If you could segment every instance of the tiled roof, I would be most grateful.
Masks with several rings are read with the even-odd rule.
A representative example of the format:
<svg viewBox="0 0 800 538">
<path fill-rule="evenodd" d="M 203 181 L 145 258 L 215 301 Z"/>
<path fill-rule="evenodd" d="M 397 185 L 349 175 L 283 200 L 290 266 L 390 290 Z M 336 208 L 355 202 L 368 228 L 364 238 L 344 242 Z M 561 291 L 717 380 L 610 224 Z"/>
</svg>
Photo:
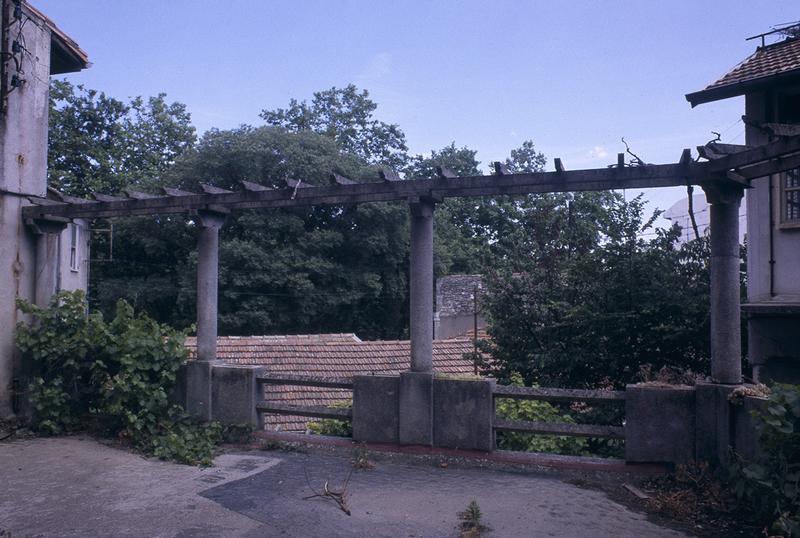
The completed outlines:
<svg viewBox="0 0 800 538">
<path fill-rule="evenodd" d="M 698 104 L 743 94 L 779 77 L 800 76 L 800 39 L 788 39 L 780 42 L 759 48 L 750 56 L 718 80 L 700 91 L 689 94 L 686 97 L 693 106 Z"/>
<path fill-rule="evenodd" d="M 297 375 L 332 378 L 349 378 L 355 375 L 386 374 L 396 374 L 409 369 L 410 353 L 410 341 L 362 341 L 352 334 L 338 335 L 303 335 L 281 336 L 218 337 L 217 357 L 228 363 L 265 366 L 268 373 L 285 376 Z M 339 389 L 327 389 L 282 385 L 265 385 L 265 399 L 272 402 L 293 405 L 330 405 L 351 397 L 350 391 Z M 456 338 L 447 340 L 434 340 L 433 345 L 433 362 L 435 372 L 454 375 L 469 375 L 474 373 L 474 364 L 463 355 L 473 351 L 473 341 L 467 338 Z M 309 418 L 266 415 L 266 428 L 292 431 L 305 430 Z M 196 351 L 196 338 L 187 338 L 186 346 L 192 359 Z"/>
</svg>

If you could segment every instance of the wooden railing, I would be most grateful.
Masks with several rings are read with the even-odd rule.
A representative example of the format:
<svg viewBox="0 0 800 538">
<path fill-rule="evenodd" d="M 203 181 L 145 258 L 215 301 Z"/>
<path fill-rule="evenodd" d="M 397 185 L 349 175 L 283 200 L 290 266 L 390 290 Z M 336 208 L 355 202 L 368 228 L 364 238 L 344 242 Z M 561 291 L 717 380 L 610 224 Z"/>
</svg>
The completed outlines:
<svg viewBox="0 0 800 538">
<path fill-rule="evenodd" d="M 492 393 L 495 400 L 499 398 L 533 400 L 562 403 L 567 402 L 583 402 L 593 404 L 625 404 L 625 391 L 615 391 L 543 388 L 537 388 L 497 385 Z M 624 430 L 623 426 L 584 424 L 508 420 L 495 416 L 493 423 L 494 431 L 505 431 L 564 436 L 624 439 Z"/>
<path fill-rule="evenodd" d="M 256 404 L 256 410 L 260 417 L 265 413 L 289 416 L 299 416 L 315 418 L 346 420 L 352 420 L 352 408 L 339 408 L 320 406 L 299 406 L 268 402 L 263 399 Z M 349 379 L 328 378 L 305 376 L 280 376 L 267 375 L 257 377 L 256 381 L 261 388 L 265 385 L 284 385 L 320 388 L 346 389 L 353 390 L 353 381 Z"/>
</svg>

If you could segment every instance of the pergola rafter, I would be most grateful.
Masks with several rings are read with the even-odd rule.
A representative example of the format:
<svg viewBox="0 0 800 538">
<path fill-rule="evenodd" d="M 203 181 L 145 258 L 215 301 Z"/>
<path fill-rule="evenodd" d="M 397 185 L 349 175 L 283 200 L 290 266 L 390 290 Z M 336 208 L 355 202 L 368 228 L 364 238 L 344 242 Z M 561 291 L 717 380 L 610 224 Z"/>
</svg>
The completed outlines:
<svg viewBox="0 0 800 538">
<path fill-rule="evenodd" d="M 453 197 L 473 197 L 537 193 L 637 189 L 677 186 L 738 184 L 746 187 L 750 179 L 784 171 L 800 165 L 800 136 L 791 136 L 758 148 L 712 143 L 697 148 L 705 162 L 692 161 L 689 150 L 684 150 L 679 162 L 672 164 L 624 166 L 624 155 L 618 159 L 618 163 L 605 168 L 568 171 L 557 157 L 554 172 L 511 173 L 503 166 L 495 166 L 495 174 L 457 177 L 451 171 L 441 168 L 434 179 L 401 180 L 393 171 L 381 171 L 381 181 L 360 183 L 332 172 L 330 185 L 316 186 L 301 180 L 285 179 L 287 188 L 275 189 L 251 182 L 242 181 L 242 191 L 232 191 L 205 184 L 201 186 L 203 193 L 197 193 L 166 187 L 160 196 L 127 190 L 122 197 L 93 192 L 91 200 L 52 193 L 56 199 L 31 198 L 32 206 L 23 209 L 24 218 L 31 219 L 48 217 L 90 218 L 177 213 L 194 213 L 205 210 L 224 212 L 243 209 L 350 205 L 369 202 L 440 200 Z"/>
</svg>

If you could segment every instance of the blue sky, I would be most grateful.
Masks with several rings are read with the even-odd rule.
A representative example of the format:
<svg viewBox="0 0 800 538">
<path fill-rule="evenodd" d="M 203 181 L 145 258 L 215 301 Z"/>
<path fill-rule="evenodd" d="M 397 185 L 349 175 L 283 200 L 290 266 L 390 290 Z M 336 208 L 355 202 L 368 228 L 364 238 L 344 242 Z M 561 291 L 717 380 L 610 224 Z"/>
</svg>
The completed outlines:
<svg viewBox="0 0 800 538">
<path fill-rule="evenodd" d="M 511 1 L 383 1 L 133 0 L 30 0 L 86 49 L 94 66 L 68 78 L 119 98 L 167 92 L 168 98 L 186 103 L 198 130 L 262 123 L 257 114 L 264 108 L 284 107 L 290 98 L 309 98 L 314 91 L 354 83 L 368 90 L 379 105 L 376 116 L 404 128 L 412 152 L 425 152 L 454 143 L 476 149 L 483 165 L 504 158 L 527 138 L 550 158 L 561 157 L 568 169 L 606 166 L 623 150 L 622 136 L 646 162 L 676 162 L 682 148 L 703 144 L 718 130 L 726 142 L 743 143 L 743 99 L 731 99 L 691 109 L 683 94 L 703 88 L 754 51 L 756 42 L 743 40 L 775 25 L 800 18 L 796 3 L 787 0 L 649 1 L 601 1 L 537 2 Z M 665 209 L 685 193 L 679 188 L 646 193 L 654 205 Z"/>
</svg>

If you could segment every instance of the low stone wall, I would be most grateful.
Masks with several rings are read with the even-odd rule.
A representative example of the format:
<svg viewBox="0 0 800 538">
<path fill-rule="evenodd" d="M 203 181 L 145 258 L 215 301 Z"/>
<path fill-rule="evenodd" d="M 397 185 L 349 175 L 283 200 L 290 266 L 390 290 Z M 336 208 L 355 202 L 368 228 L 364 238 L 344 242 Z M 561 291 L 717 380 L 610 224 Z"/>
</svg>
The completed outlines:
<svg viewBox="0 0 800 538">
<path fill-rule="evenodd" d="M 626 462 L 651 462 L 684 463 L 692 460 L 705 461 L 715 465 L 723 465 L 728 462 L 731 451 L 735 452 L 750 461 L 757 456 L 759 451 L 759 432 L 751 412 L 765 405 L 765 400 L 747 396 L 731 402 L 731 394 L 737 386 L 708 383 L 698 383 L 695 387 L 683 386 L 629 385 L 626 389 Z"/>
<path fill-rule="evenodd" d="M 398 376 L 355 376 L 354 382 L 353 439 L 357 441 L 380 443 L 423 444 L 439 447 L 489 451 L 493 450 L 493 421 L 494 413 L 492 396 L 494 381 L 481 379 L 467 380 L 440 378 L 429 376 L 426 380 L 430 385 Z M 415 385 L 403 391 L 404 382 Z M 420 421 L 419 417 L 429 417 L 430 421 Z M 405 420 L 405 432 L 403 426 L 405 414 L 412 415 Z"/>
<path fill-rule="evenodd" d="M 696 404 L 694 387 L 678 386 L 671 387 L 644 385 L 627 385 L 626 390 L 625 448 L 625 460 L 631 462 L 662 462 L 683 463 L 693 459 L 695 454 Z"/>
<path fill-rule="evenodd" d="M 751 414 L 766 404 L 766 400 L 752 397 L 730 399 L 735 386 L 700 382 L 697 386 L 628 385 L 625 394 L 625 458 L 627 462 L 670 463 L 678 464 L 694 460 L 725 464 L 732 449 L 749 461 L 759 454 L 757 422 Z M 421 380 L 418 374 L 394 376 L 355 376 L 353 380 L 353 439 L 360 442 L 422 445 L 467 450 L 494 451 L 494 380 L 441 378 L 430 375 Z M 170 396 L 198 418 L 232 424 L 259 424 L 256 407 L 262 396 L 258 390 L 257 378 L 264 372 L 264 368 L 211 362 L 190 361 L 181 372 L 179 386 Z"/>
</svg>

